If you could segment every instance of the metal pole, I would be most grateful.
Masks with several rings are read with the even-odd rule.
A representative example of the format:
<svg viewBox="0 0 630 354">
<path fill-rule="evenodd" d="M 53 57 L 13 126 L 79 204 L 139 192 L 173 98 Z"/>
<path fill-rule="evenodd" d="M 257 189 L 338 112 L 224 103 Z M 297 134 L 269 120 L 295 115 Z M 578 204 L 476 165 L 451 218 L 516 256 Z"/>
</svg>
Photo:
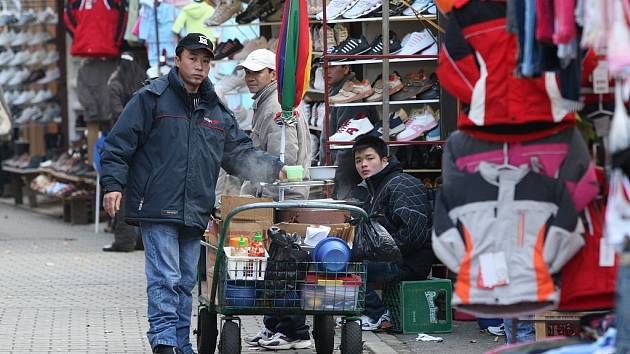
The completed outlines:
<svg viewBox="0 0 630 354">
<path fill-rule="evenodd" d="M 160 68 L 161 66 L 160 55 L 160 41 L 159 36 L 158 15 L 158 7 L 161 1 L 159 0 L 154 0 L 154 15 L 155 21 L 154 25 L 155 29 L 156 42 L 157 62 L 158 60 L 157 67 L 157 76 L 159 77 L 161 76 L 161 72 Z"/>
<path fill-rule="evenodd" d="M 389 0 L 383 0 L 382 9 L 383 16 L 382 17 L 382 27 L 383 53 L 386 57 L 383 58 L 382 67 L 383 97 L 382 104 L 383 102 L 382 113 L 383 140 L 389 141 L 389 92 L 389 60 L 387 56 L 389 54 Z"/>
</svg>

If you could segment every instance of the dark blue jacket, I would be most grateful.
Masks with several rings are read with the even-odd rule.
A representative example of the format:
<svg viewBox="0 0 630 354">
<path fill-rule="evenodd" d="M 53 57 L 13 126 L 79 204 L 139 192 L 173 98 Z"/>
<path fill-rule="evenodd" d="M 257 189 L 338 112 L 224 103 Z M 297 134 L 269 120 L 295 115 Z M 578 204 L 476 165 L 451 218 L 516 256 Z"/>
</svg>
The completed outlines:
<svg viewBox="0 0 630 354">
<path fill-rule="evenodd" d="M 276 179 L 282 166 L 279 159 L 254 148 L 249 137 L 240 130 L 232 113 L 220 102 L 209 81 L 205 80 L 199 90 L 200 100 L 195 109 L 190 95 L 186 91 L 175 67 L 167 76 L 154 80 L 135 94 L 125 108 L 106 140 L 102 156 L 102 175 L 101 184 L 106 192 L 126 190 L 126 222 L 135 223 L 140 221 L 155 222 L 169 222 L 202 228 L 206 227 L 215 199 L 215 186 L 221 166 L 229 173 L 249 180 L 270 182 Z"/>
</svg>

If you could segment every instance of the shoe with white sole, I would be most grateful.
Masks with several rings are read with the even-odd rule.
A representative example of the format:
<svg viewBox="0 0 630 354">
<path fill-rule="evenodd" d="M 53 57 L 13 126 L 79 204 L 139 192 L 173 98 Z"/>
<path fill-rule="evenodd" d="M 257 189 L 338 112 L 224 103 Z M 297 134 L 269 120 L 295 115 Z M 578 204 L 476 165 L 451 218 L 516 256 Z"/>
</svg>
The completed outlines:
<svg viewBox="0 0 630 354">
<path fill-rule="evenodd" d="M 374 320 L 369 317 L 365 315 L 361 315 L 361 327 L 363 331 L 372 331 L 376 330 L 380 328 L 382 324 L 391 322 L 390 321 L 390 314 L 388 310 L 386 310 L 381 316 L 378 320 Z"/>
<path fill-rule="evenodd" d="M 435 42 L 434 38 L 428 33 L 426 29 L 420 32 L 413 32 L 406 35 L 401 42 L 403 48 L 396 54 L 403 55 L 412 55 L 420 52 L 432 46 Z"/>
<path fill-rule="evenodd" d="M 425 14 L 435 15 L 437 10 L 433 0 L 416 0 L 410 7 L 404 10 L 402 14 L 406 16 L 411 16 L 415 15 L 414 10 L 418 13 Z"/>
<path fill-rule="evenodd" d="M 311 348 L 312 344 L 310 339 L 292 339 L 288 337 L 281 333 L 276 333 L 268 340 L 261 340 L 258 342 L 261 347 L 268 349 L 275 350 L 298 349 L 302 349 Z"/>
<path fill-rule="evenodd" d="M 408 120 L 408 116 L 405 110 L 402 107 L 399 111 L 390 113 L 389 120 L 389 133 L 390 137 L 394 137 L 401 132 L 405 130 L 406 126 L 405 125 L 405 121 Z M 382 122 L 377 122 L 377 128 L 378 132 L 382 134 Z"/>
<path fill-rule="evenodd" d="M 313 87 L 314 89 L 322 91 L 325 89 L 325 84 L 323 76 L 323 68 L 321 67 L 317 67 L 314 78 Z"/>
<path fill-rule="evenodd" d="M 374 93 L 370 96 L 366 98 L 366 102 L 375 102 L 382 101 L 383 98 L 384 86 L 382 78 L 379 76 L 373 85 Z M 396 73 L 389 75 L 388 84 L 388 91 L 390 96 L 396 93 L 404 88 L 404 86 L 399 75 Z"/>
<path fill-rule="evenodd" d="M 352 7 L 343 13 L 341 17 L 348 19 L 355 19 L 366 15 L 378 9 L 382 6 L 382 0 L 361 0 Z"/>
<path fill-rule="evenodd" d="M 364 118 L 360 119 L 350 119 L 339 128 L 336 133 L 329 137 L 330 142 L 348 142 L 353 141 L 359 136 L 368 133 L 374 129 L 374 127 L 368 118 Z"/>
<path fill-rule="evenodd" d="M 331 54 L 340 55 L 356 55 L 363 54 L 370 51 L 370 45 L 365 36 L 362 35 L 358 38 L 348 38 L 343 42 L 339 43 L 335 51 Z"/>
<path fill-rule="evenodd" d="M 430 109 L 424 109 L 426 110 L 412 112 L 410 115 L 410 119 L 406 122 L 406 126 L 404 131 L 397 135 L 396 140 L 399 141 L 411 141 L 417 138 L 436 127 L 439 123 L 433 113 Z"/>
<path fill-rule="evenodd" d="M 328 21 L 332 20 L 340 16 L 345 12 L 355 5 L 360 0 L 332 0 L 326 7 L 327 22 Z M 323 20 L 323 11 L 316 15 L 316 20 Z"/>
<path fill-rule="evenodd" d="M 496 336 L 503 336 L 507 335 L 505 333 L 504 324 L 499 325 L 501 326 L 491 326 L 487 327 L 488 332 Z"/>
<path fill-rule="evenodd" d="M 374 93 L 374 91 L 370 84 L 366 79 L 360 82 L 355 82 L 351 80 L 347 80 L 344 84 L 339 92 L 335 95 L 330 97 L 329 100 L 330 104 L 346 103 L 358 101 L 362 100 L 364 98 L 368 97 Z"/>
<path fill-rule="evenodd" d="M 274 335 L 274 334 L 276 334 L 269 330 L 265 327 L 263 327 L 258 333 L 252 336 L 246 336 L 244 339 L 245 343 L 251 346 L 259 346 L 260 341 L 267 341 L 271 339 Z"/>
</svg>

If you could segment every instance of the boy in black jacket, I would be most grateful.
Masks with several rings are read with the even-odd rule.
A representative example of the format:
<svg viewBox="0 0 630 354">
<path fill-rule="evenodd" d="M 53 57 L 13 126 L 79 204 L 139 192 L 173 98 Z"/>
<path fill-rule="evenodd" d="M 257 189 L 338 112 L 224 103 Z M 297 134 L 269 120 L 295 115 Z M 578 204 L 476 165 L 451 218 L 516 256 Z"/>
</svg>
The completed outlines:
<svg viewBox="0 0 630 354">
<path fill-rule="evenodd" d="M 414 177 L 403 172 L 398 162 L 388 157 L 388 148 L 384 141 L 375 136 L 365 135 L 358 138 L 352 148 L 357 171 L 364 180 L 358 187 L 367 189 L 367 199 L 362 206 L 370 217 L 381 223 L 394 238 L 403 256 L 403 264 L 380 262 L 368 262 L 367 271 L 368 283 L 377 283 L 407 280 L 424 280 L 429 275 L 434 255 L 431 246 L 432 209 L 426 188 Z M 375 330 L 389 320 L 389 313 L 374 290 L 368 287 L 365 302 L 365 310 L 362 319 L 363 330 Z"/>
</svg>

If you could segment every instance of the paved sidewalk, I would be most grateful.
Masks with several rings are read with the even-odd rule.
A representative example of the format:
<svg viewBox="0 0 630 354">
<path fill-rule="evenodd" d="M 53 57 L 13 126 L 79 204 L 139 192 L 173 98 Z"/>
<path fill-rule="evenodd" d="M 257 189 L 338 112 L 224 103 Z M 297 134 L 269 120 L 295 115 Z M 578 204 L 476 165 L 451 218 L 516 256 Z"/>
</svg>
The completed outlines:
<svg viewBox="0 0 630 354">
<path fill-rule="evenodd" d="M 151 353 L 145 333 L 148 327 L 146 316 L 146 301 L 143 252 L 123 253 L 106 253 L 101 251 L 102 246 L 112 241 L 112 234 L 93 233 L 93 225 L 70 225 L 61 221 L 59 207 L 46 208 L 46 203 L 36 212 L 23 208 L 14 207 L 9 200 L 0 199 L 0 278 L 3 284 L 0 294 L 0 353 L 24 354 L 29 353 Z M 497 345 L 490 336 L 480 334 L 473 323 L 457 323 L 452 334 L 442 335 L 444 343 L 416 343 L 413 336 L 364 333 L 364 352 L 387 353 L 431 352 L 436 353 L 480 353 Z M 261 318 L 249 316 L 243 318 L 242 336 L 257 332 L 261 325 Z M 244 345 L 244 353 L 260 353 L 259 348 L 249 348 Z M 297 351 L 301 353 L 315 353 L 314 349 Z M 191 322 L 196 327 L 196 312 Z M 471 339 L 477 340 L 475 344 L 470 343 Z M 193 343 L 197 340 L 191 335 Z"/>
</svg>

